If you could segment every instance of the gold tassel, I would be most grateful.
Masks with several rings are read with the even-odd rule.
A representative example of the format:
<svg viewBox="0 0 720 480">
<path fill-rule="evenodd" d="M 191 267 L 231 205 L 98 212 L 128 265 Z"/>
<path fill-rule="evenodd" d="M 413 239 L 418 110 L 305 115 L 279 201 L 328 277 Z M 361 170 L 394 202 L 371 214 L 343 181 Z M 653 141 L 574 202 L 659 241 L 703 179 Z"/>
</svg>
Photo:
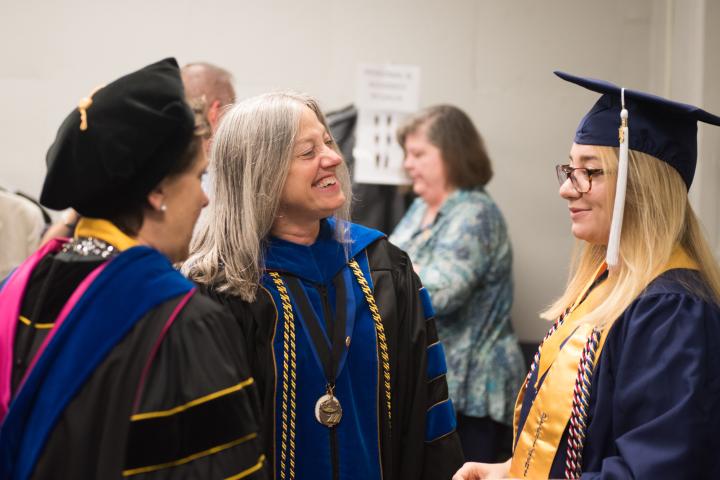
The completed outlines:
<svg viewBox="0 0 720 480">
<path fill-rule="evenodd" d="M 86 131 L 88 127 L 87 118 L 87 109 L 91 106 L 93 102 L 92 98 L 96 92 L 106 85 L 100 85 L 93 90 L 88 97 L 82 98 L 79 102 L 77 107 L 80 113 L 81 118 L 80 131 Z"/>
</svg>

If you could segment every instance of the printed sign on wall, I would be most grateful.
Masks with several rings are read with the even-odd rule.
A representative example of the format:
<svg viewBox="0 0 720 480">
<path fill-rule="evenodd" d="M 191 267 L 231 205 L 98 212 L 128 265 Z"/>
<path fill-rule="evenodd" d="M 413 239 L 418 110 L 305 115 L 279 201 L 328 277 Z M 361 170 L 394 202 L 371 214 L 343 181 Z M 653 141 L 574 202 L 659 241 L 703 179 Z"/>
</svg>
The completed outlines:
<svg viewBox="0 0 720 480">
<path fill-rule="evenodd" d="M 403 152 L 396 139 L 397 128 L 408 114 L 418 110 L 420 70 L 418 66 L 398 65 L 374 65 L 364 64 L 358 66 L 356 94 L 356 104 L 358 108 L 358 117 L 356 131 L 356 145 L 354 150 L 355 164 L 353 178 L 356 183 L 388 184 L 403 185 L 411 183 L 402 166 L 403 160 Z"/>
</svg>

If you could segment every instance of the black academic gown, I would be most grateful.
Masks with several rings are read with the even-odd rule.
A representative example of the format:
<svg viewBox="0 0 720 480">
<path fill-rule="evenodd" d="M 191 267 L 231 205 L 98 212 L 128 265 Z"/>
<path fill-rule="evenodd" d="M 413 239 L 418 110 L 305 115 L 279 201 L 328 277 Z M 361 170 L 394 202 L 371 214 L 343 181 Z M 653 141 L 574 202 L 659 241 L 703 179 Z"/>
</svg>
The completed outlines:
<svg viewBox="0 0 720 480">
<path fill-rule="evenodd" d="M 89 379 L 64 410 L 48 437 L 31 479 L 189 478 L 267 478 L 256 419 L 259 408 L 256 387 L 249 373 L 243 347 L 246 343 L 236 321 L 219 305 L 198 293 L 188 300 L 158 346 L 157 341 L 169 317 L 181 301 L 181 297 L 170 299 L 148 312 L 96 368 Z M 102 261 L 63 254 L 52 254 L 40 261 L 31 278 L 22 304 L 15 342 L 12 384 L 15 393 L 27 367 L 68 297 L 78 285 Z M 154 359 L 146 372 L 147 361 L 154 349 Z"/>
<path fill-rule="evenodd" d="M 341 376 L 350 384 L 352 392 L 336 392 L 343 405 L 343 419 L 337 427 L 338 436 L 315 420 L 311 407 L 322 390 L 322 370 L 303 345 L 307 338 L 306 319 L 296 319 L 296 336 L 298 343 L 296 460 L 299 478 L 328 479 L 364 479 L 382 478 L 386 480 L 417 479 L 449 479 L 464 461 L 455 426 L 454 412 L 448 397 L 443 351 L 437 336 L 431 307 L 407 255 L 374 231 L 352 224 L 353 246 L 364 245 L 351 250 L 349 255 L 369 270 L 372 287 L 388 341 L 391 370 L 392 420 L 388 422 L 383 388 L 373 382 L 379 375 L 374 333 L 369 347 L 361 338 L 363 329 L 373 331 L 359 312 L 355 322 L 354 331 L 347 334 L 352 340 Z M 283 352 L 278 346 L 283 334 L 282 304 L 266 274 L 254 302 L 246 303 L 235 297 L 211 290 L 211 294 L 233 311 L 245 334 L 252 372 L 260 391 L 263 414 L 263 435 L 269 463 L 275 466 L 275 478 L 280 478 L 278 456 L 281 432 L 279 426 L 283 367 L 278 358 Z M 299 279 L 323 325 L 328 326 L 327 316 L 337 316 L 337 306 L 332 278 L 345 267 L 347 260 L 343 257 L 334 268 L 328 266 L 334 256 L 345 256 L 330 237 L 328 222 L 323 221 L 319 240 L 311 247 L 298 246 L 272 238 L 266 257 L 268 269 L 280 272 L 285 280 L 294 277 Z M 362 420 L 369 408 L 375 426 L 365 431 Z M 359 294 L 356 299 L 357 312 L 367 307 Z M 317 301 L 323 296 L 331 303 L 325 311 Z M 293 293 L 293 314 L 301 316 Z M 360 391 L 368 392 L 370 400 L 362 403 Z M 308 456 L 310 465 L 300 464 Z M 326 446 L 335 442 L 334 450 Z"/>
<path fill-rule="evenodd" d="M 700 298 L 687 287 L 692 286 L 698 291 L 704 288 L 697 271 L 684 269 L 673 269 L 656 278 L 614 323 L 608 335 L 592 378 L 587 431 L 583 455 L 582 479 L 720 479 L 720 437 L 717 433 L 720 429 L 720 308 Z M 564 478 L 568 433 L 566 429 L 551 467 L 550 478 Z M 534 386 L 536 379 L 534 374 L 528 382 L 519 424 L 521 430 L 536 393 Z"/>
</svg>

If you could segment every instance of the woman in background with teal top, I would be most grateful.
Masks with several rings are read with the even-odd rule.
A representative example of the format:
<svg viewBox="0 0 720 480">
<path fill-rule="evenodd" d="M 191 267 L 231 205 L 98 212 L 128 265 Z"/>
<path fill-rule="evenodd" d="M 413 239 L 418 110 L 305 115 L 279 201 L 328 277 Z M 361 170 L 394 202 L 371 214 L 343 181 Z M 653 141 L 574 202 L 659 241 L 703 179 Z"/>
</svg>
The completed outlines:
<svg viewBox="0 0 720 480">
<path fill-rule="evenodd" d="M 512 301 L 512 249 L 502 214 L 484 187 L 492 176 L 491 164 L 480 136 L 469 117 L 457 107 L 443 105 L 428 108 L 411 117 L 398 131 L 398 139 L 405 153 L 405 167 L 413 181 L 413 189 L 418 197 L 389 239 L 409 254 L 425 288 L 429 291 L 435 311 L 438 334 L 446 350 L 450 397 L 458 413 L 458 429 L 467 459 L 495 459 L 511 451 L 512 409 L 525 369 L 522 355 L 510 321 Z"/>
</svg>

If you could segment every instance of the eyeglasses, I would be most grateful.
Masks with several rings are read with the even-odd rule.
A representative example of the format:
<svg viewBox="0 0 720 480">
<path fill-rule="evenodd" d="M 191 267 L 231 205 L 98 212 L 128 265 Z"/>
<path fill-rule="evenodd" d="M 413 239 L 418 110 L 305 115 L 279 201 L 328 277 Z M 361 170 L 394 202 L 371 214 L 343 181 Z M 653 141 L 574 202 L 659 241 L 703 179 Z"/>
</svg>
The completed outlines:
<svg viewBox="0 0 720 480">
<path fill-rule="evenodd" d="M 595 175 L 602 175 L 605 171 L 602 169 L 582 168 L 584 167 L 575 168 L 566 164 L 564 165 L 556 165 L 556 173 L 559 184 L 563 185 L 569 177 L 573 186 L 578 193 L 586 193 L 590 191 L 592 186 L 592 177 Z"/>
</svg>

